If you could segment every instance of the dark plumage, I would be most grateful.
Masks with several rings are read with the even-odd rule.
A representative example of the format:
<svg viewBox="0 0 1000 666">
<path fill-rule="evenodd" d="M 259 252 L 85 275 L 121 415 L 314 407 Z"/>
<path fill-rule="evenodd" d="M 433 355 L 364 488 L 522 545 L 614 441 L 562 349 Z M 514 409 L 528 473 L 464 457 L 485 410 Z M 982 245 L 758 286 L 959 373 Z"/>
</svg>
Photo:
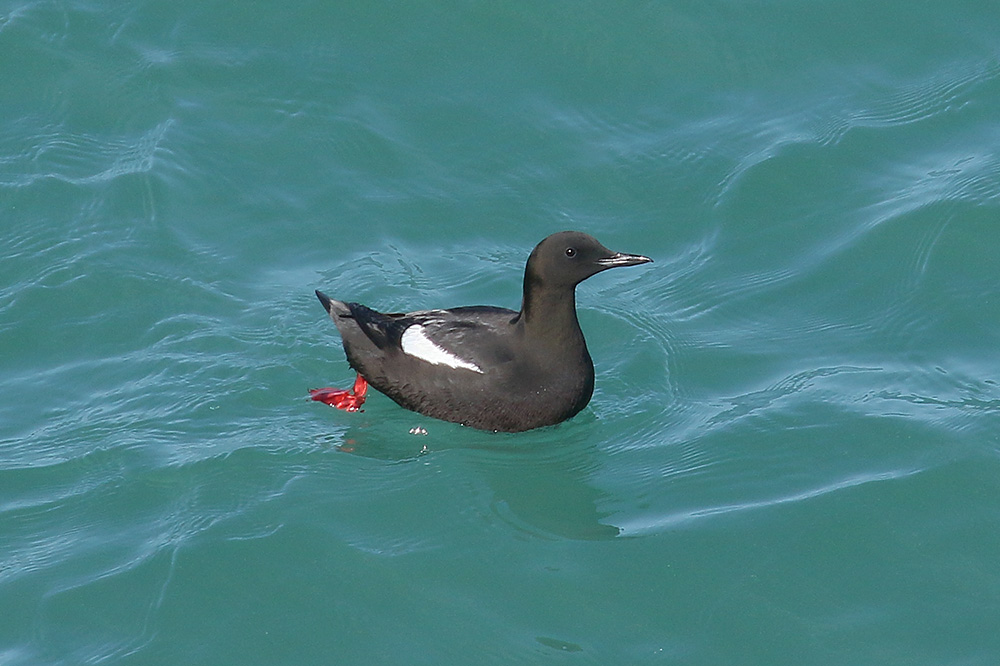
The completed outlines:
<svg viewBox="0 0 1000 666">
<path fill-rule="evenodd" d="M 353 392 L 330 389 L 312 390 L 313 398 L 352 412 L 364 401 L 365 381 L 404 407 L 432 417 L 487 430 L 515 432 L 555 424 L 574 416 L 588 404 L 594 388 L 594 367 L 575 313 L 575 287 L 583 280 L 605 269 L 651 262 L 647 257 L 610 251 L 588 234 L 570 231 L 553 234 L 542 241 L 529 256 L 525 271 L 521 312 L 495 307 L 477 306 L 386 315 L 357 303 L 343 303 L 316 292 L 341 334 L 348 361 L 359 375 Z"/>
</svg>

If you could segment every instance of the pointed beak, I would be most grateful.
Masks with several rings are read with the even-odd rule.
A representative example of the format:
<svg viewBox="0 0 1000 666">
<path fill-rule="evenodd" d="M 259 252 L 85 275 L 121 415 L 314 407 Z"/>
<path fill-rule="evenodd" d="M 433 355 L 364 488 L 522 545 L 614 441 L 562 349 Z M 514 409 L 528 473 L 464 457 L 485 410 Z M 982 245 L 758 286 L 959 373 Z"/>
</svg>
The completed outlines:
<svg viewBox="0 0 1000 666">
<path fill-rule="evenodd" d="M 331 309 L 331 299 L 322 292 L 318 290 L 315 290 L 316 295 L 328 313 L 330 313 Z"/>
<path fill-rule="evenodd" d="M 595 262 L 603 268 L 608 268 L 628 266 L 632 266 L 647 263 L 651 263 L 653 260 L 645 256 L 639 255 L 617 252 L 609 256 L 598 260 Z"/>
</svg>

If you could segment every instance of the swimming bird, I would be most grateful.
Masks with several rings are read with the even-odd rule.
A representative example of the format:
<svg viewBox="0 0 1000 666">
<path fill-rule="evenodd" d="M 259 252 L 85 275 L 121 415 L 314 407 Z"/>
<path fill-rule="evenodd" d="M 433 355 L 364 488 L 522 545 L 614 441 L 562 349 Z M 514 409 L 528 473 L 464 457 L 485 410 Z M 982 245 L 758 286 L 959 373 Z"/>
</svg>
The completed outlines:
<svg viewBox="0 0 1000 666">
<path fill-rule="evenodd" d="M 515 432 L 556 424 L 573 417 L 590 402 L 594 386 L 594 366 L 576 315 L 575 285 L 603 270 L 652 262 L 646 256 L 611 251 L 591 236 L 574 230 L 550 234 L 533 249 L 526 263 L 521 311 L 489 306 L 474 306 L 391 314 L 380 313 L 361 304 L 334 300 L 317 290 L 316 295 L 339 330 L 349 365 L 359 374 L 351 391 L 328 388 L 309 390 L 313 399 L 350 412 L 360 410 L 369 384 L 405 408 L 433 417 L 485 430 Z"/>
</svg>

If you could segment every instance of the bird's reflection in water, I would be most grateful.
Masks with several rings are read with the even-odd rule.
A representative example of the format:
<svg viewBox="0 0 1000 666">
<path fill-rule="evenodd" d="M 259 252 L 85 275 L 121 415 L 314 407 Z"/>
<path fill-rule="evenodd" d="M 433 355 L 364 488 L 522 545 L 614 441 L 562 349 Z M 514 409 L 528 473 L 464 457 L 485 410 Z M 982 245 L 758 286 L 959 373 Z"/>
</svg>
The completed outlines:
<svg viewBox="0 0 1000 666">
<path fill-rule="evenodd" d="M 539 537 L 593 540 L 615 538 L 621 530 L 603 521 L 608 517 L 598 509 L 606 494 L 593 485 L 591 479 L 597 466 L 595 445 L 586 440 L 593 420 L 585 417 L 576 422 L 538 431 L 530 435 L 485 433 L 452 424 L 427 421 L 416 427 L 405 427 L 402 423 L 349 427 L 333 444 L 342 452 L 380 460 L 402 462 L 430 455 L 446 455 L 462 451 L 463 465 L 481 479 L 492 491 L 491 509 L 494 515 L 519 531 Z"/>
</svg>

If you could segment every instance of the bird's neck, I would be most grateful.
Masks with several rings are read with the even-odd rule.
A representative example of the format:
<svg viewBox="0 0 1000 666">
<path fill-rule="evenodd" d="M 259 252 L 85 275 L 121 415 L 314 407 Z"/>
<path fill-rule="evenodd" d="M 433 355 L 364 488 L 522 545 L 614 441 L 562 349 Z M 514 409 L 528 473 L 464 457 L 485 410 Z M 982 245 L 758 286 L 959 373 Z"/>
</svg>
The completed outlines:
<svg viewBox="0 0 1000 666">
<path fill-rule="evenodd" d="M 520 323 L 527 337 L 541 341 L 547 341 L 567 351 L 577 348 L 585 352 L 586 347 L 582 331 L 579 325 L 575 304 L 575 288 L 557 290 L 541 288 L 528 289 L 526 284 L 520 317 Z"/>
</svg>

